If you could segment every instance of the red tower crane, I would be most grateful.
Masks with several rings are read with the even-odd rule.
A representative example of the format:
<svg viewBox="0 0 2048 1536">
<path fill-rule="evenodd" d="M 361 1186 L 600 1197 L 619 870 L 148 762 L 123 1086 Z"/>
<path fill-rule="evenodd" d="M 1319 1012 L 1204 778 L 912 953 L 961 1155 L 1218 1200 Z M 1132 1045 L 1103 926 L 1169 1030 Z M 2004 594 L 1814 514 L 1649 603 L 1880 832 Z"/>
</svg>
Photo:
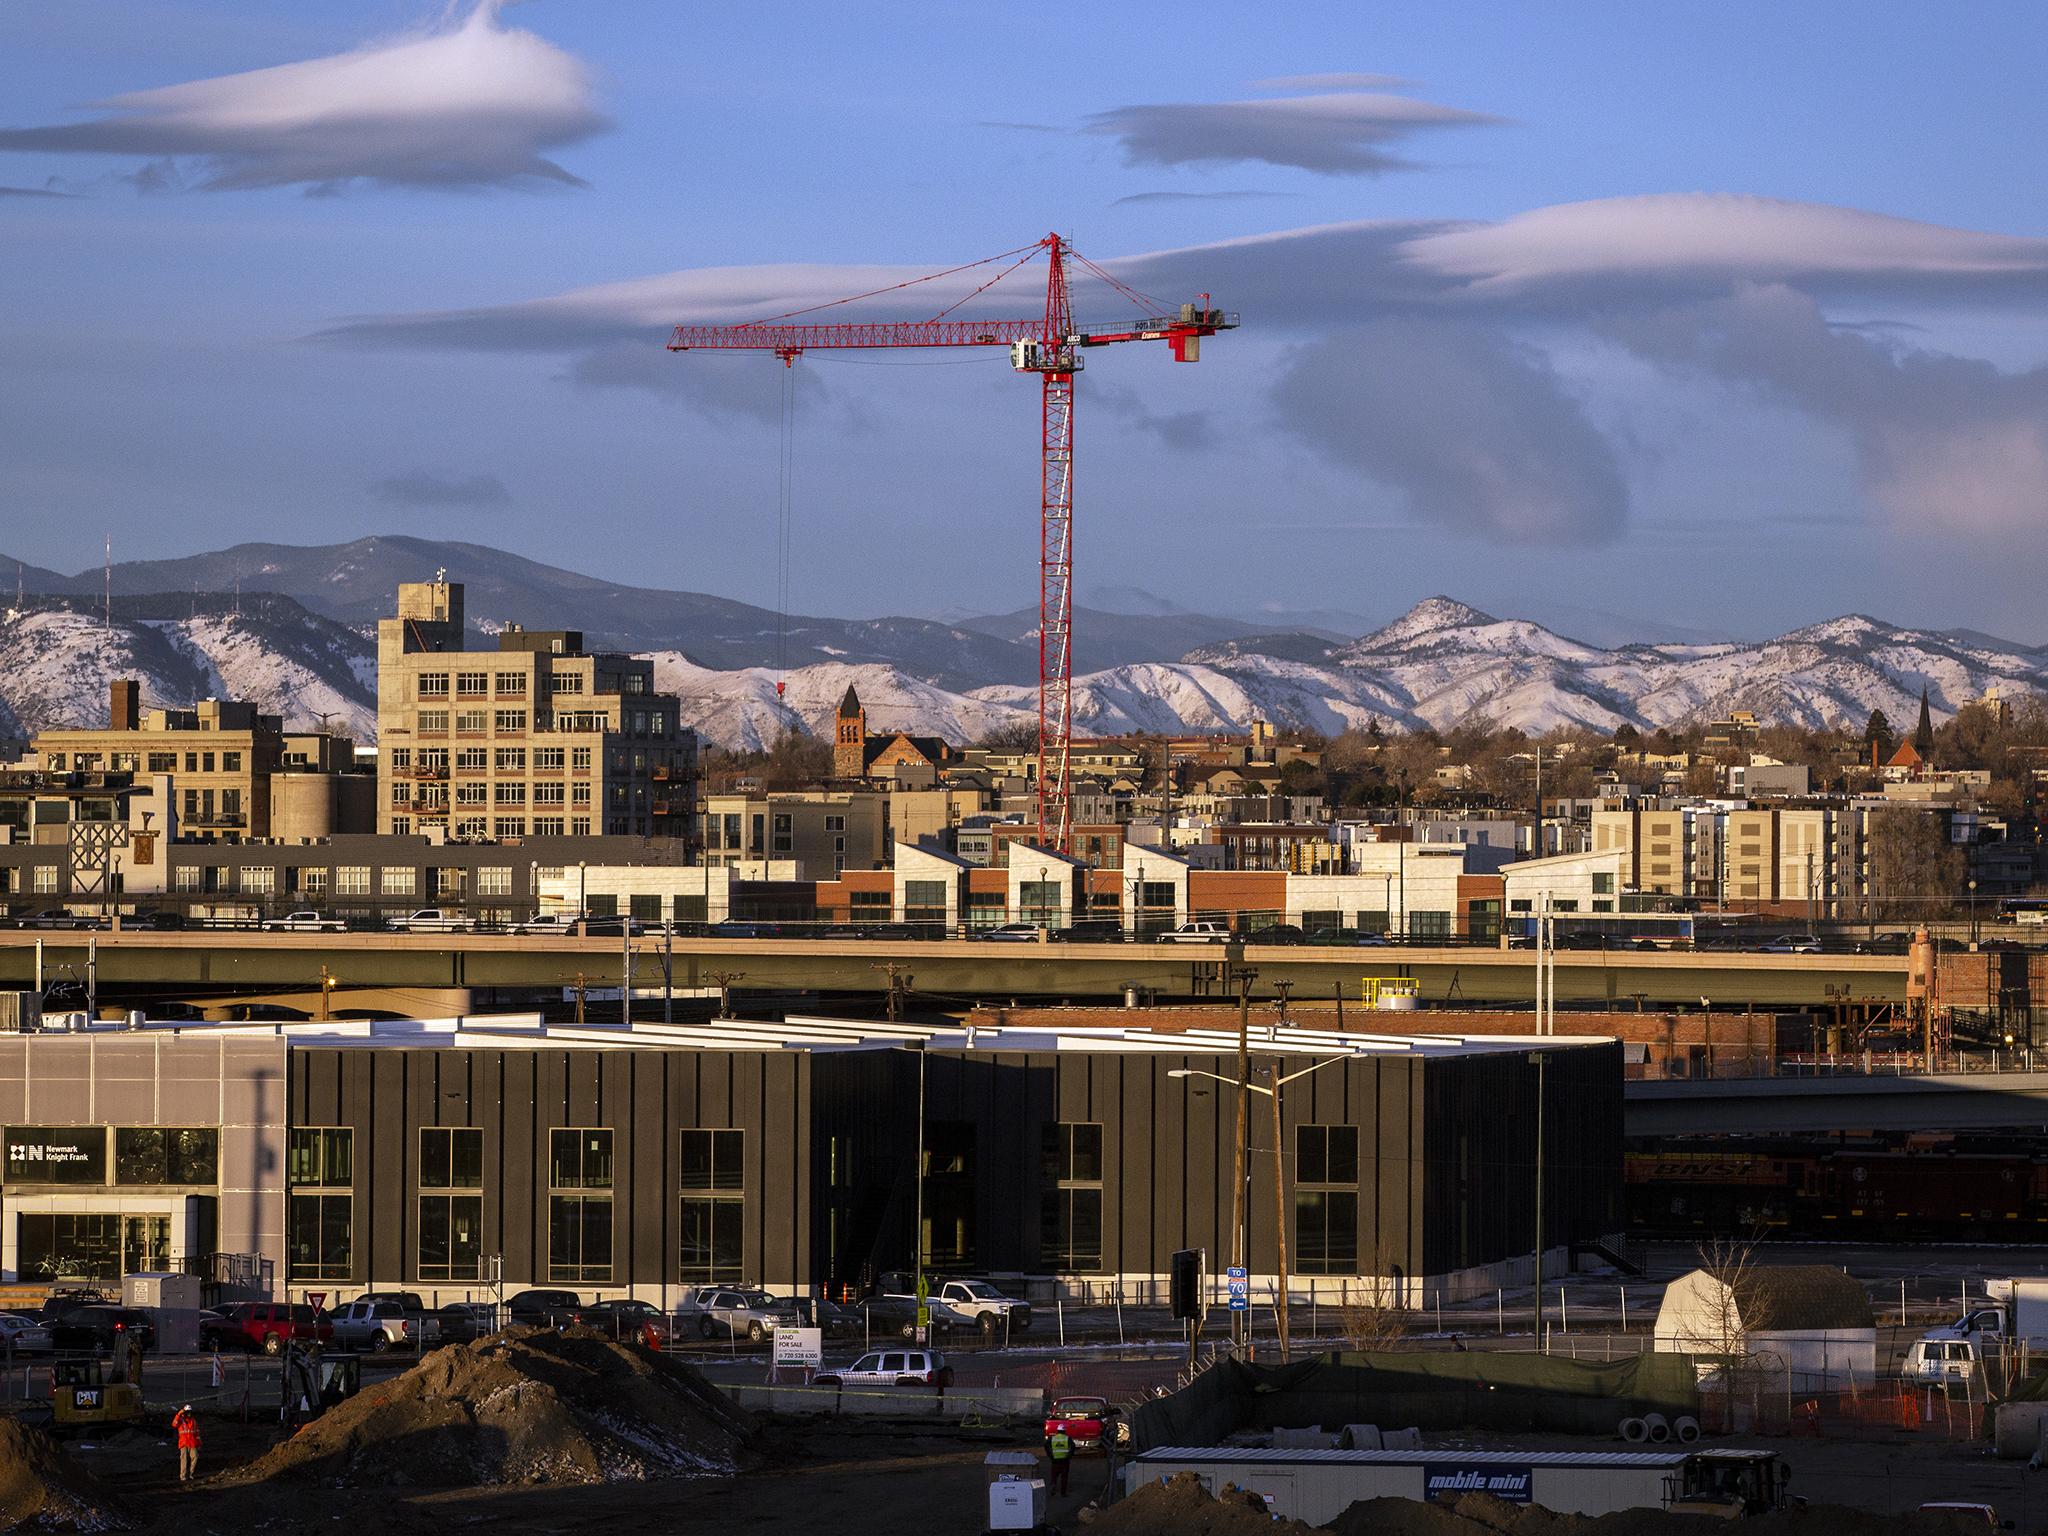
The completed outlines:
<svg viewBox="0 0 2048 1536">
<path fill-rule="evenodd" d="M 1073 250 L 1057 232 L 1027 246 L 896 285 L 757 321 L 731 325 L 678 325 L 668 345 L 670 350 L 770 350 L 788 366 L 805 351 L 820 348 L 1007 346 L 1015 369 L 1042 379 L 1038 809 L 1040 845 L 1067 852 L 1071 831 L 1072 539 L 1075 376 L 1083 367 L 1082 349 L 1130 341 L 1167 341 L 1177 362 L 1198 362 L 1200 338 L 1238 325 L 1237 315 L 1210 308 L 1207 295 L 1170 313 Z M 1005 261 L 1011 264 L 931 319 L 905 322 L 786 323 L 797 317 Z M 1026 319 L 958 320 L 947 317 L 1043 251 L 1048 261 L 1043 314 Z M 1072 320 L 1067 267 L 1069 260 L 1109 285 L 1143 312 L 1135 321 L 1077 327 Z"/>
</svg>

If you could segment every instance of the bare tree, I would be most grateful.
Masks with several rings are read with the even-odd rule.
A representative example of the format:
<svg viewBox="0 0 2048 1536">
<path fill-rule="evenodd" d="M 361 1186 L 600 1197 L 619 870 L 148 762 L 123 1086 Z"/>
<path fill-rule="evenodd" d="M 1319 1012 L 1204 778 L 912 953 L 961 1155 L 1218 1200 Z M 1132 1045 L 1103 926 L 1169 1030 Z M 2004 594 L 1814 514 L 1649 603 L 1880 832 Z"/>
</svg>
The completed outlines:
<svg viewBox="0 0 2048 1536">
<path fill-rule="evenodd" d="M 1930 919 L 1952 907 L 1963 877 L 1964 855 L 1946 839 L 1944 819 L 1928 812 L 1904 807 L 1888 807 L 1871 812 L 1866 828 L 1870 897 L 1875 916 Z"/>
<path fill-rule="evenodd" d="M 1764 1366 L 1754 1346 L 1755 1336 L 1770 1330 L 1772 1308 L 1769 1287 L 1761 1279 L 1755 1241 L 1720 1237 L 1697 1249 L 1700 1271 L 1707 1282 L 1696 1290 L 1697 1304 L 1684 1320 L 1678 1346 L 1715 1364 L 1713 1380 L 1723 1400 L 1723 1428 L 1733 1428 L 1736 1403 L 1753 1399 L 1760 1390 Z"/>
<path fill-rule="evenodd" d="M 1392 1266 L 1383 1250 L 1375 1256 L 1372 1272 L 1353 1284 L 1339 1308 L 1341 1335 L 1353 1350 L 1369 1353 L 1397 1350 L 1407 1346 L 1414 1315 L 1401 1298 L 1399 1282 L 1392 1278 Z"/>
</svg>

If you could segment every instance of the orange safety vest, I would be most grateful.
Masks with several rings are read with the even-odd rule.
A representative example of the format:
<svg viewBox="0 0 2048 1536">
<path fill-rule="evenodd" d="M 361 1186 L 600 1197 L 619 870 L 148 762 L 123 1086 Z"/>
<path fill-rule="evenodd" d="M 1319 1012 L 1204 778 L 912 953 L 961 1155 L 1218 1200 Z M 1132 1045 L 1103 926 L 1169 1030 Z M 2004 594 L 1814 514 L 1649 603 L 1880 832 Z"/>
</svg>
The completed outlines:
<svg viewBox="0 0 2048 1536">
<path fill-rule="evenodd" d="M 182 1410 L 172 1419 L 172 1425 L 177 1432 L 179 1449 L 196 1449 L 201 1447 L 201 1434 L 195 1415 Z"/>
</svg>

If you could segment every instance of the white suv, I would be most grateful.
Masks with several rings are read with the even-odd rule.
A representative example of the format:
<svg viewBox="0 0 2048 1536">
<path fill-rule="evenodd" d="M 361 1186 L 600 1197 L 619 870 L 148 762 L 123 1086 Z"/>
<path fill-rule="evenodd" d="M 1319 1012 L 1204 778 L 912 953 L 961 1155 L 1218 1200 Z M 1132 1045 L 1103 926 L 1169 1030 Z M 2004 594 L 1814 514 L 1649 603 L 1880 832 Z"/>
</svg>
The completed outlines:
<svg viewBox="0 0 2048 1536">
<path fill-rule="evenodd" d="M 952 1385 L 953 1372 L 942 1354 L 935 1351 L 911 1349 L 895 1349 L 868 1353 L 858 1358 L 851 1366 L 822 1372 L 814 1378 L 814 1384 L 853 1387 L 898 1386 L 934 1386 L 942 1388 Z"/>
<path fill-rule="evenodd" d="M 1212 920 L 1199 920 L 1185 923 L 1158 936 L 1158 942 L 1179 943 L 1228 943 L 1232 936 L 1226 923 Z"/>
</svg>

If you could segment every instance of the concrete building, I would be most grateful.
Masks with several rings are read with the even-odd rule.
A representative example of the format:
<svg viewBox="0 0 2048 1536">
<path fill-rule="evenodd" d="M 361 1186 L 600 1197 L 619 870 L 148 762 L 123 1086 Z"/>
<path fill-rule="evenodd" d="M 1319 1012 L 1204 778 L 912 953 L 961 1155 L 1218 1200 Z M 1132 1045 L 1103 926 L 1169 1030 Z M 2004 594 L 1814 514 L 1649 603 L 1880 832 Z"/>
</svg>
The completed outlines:
<svg viewBox="0 0 2048 1536">
<path fill-rule="evenodd" d="M 832 880 L 847 871 L 886 869 L 892 834 L 889 816 L 891 796 L 880 791 L 855 789 L 708 794 L 704 797 L 700 839 L 703 861 L 711 865 L 732 865 L 761 860 L 794 862 L 798 881 Z"/>
<path fill-rule="evenodd" d="M 678 700 L 655 691 L 651 661 L 585 649 L 581 631 L 504 630 L 493 651 L 469 650 L 461 583 L 402 583 L 395 616 L 378 622 L 378 831 L 478 842 L 538 836 L 631 835 L 688 838 L 693 832 L 696 738 L 680 721 Z"/>
<path fill-rule="evenodd" d="M 138 898 L 145 901 L 165 891 L 178 818 L 169 775 L 141 776 L 128 772 L 0 770 L 0 915 L 26 914 L 75 903 L 102 915 L 132 910 Z"/>
<path fill-rule="evenodd" d="M 284 742 L 281 719 L 245 702 L 208 699 L 189 709 L 141 709 L 140 684 L 126 678 L 112 683 L 107 727 L 40 731 L 32 740 L 26 766 L 60 774 L 107 772 L 169 777 L 179 812 L 179 835 L 188 839 L 230 841 L 271 835 L 271 777 L 281 764 Z"/>
</svg>

